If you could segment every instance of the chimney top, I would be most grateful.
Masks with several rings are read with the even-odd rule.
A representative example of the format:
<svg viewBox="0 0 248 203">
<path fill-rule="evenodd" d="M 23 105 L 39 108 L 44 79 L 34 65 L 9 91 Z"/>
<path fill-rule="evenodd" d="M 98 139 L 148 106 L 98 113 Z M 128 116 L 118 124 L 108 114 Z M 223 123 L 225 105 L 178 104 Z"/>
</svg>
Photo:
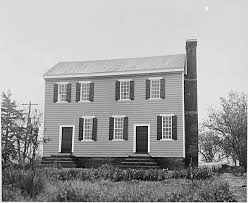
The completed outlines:
<svg viewBox="0 0 248 203">
<path fill-rule="evenodd" d="M 197 39 L 190 39 L 186 40 L 186 50 L 196 49 L 197 45 Z"/>
</svg>

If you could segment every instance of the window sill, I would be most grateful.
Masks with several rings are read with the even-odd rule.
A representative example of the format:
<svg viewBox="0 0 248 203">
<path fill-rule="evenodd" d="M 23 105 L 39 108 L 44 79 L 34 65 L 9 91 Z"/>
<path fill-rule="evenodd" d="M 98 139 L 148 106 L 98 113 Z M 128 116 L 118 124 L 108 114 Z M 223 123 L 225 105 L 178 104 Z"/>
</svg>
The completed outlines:
<svg viewBox="0 0 248 203">
<path fill-rule="evenodd" d="M 161 98 L 149 98 L 146 100 L 155 101 L 164 100 Z"/>
<path fill-rule="evenodd" d="M 129 102 L 134 100 L 128 99 L 121 99 L 117 101 L 120 102 Z"/>
<path fill-rule="evenodd" d="M 127 140 L 122 139 L 114 139 L 111 141 L 122 141 L 120 142 L 125 141 Z"/>
<path fill-rule="evenodd" d="M 70 103 L 67 101 L 58 101 L 55 103 Z"/>
<path fill-rule="evenodd" d="M 94 140 L 81 140 L 81 142 L 94 142 Z"/>
<path fill-rule="evenodd" d="M 86 100 L 81 100 L 77 102 L 81 103 L 90 103 L 92 101 Z"/>
<path fill-rule="evenodd" d="M 160 139 L 160 141 L 167 141 L 171 142 L 172 141 L 176 141 L 172 139 Z"/>
</svg>

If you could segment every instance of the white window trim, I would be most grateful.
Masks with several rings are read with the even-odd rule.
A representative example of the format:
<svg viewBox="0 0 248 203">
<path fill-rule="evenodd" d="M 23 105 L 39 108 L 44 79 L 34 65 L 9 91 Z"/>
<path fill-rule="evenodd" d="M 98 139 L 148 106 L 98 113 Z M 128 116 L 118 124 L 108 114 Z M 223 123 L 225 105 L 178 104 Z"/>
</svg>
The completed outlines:
<svg viewBox="0 0 248 203">
<path fill-rule="evenodd" d="M 159 83 L 161 87 L 161 81 L 160 80 L 163 78 L 161 77 L 156 77 L 152 78 L 149 78 L 150 82 L 150 96 L 149 100 L 162 100 L 161 95 L 160 88 L 159 86 L 159 97 L 157 98 L 152 98 L 152 90 L 151 92 L 152 86 L 152 82 L 150 81 L 155 80 L 159 80 L 159 82 Z"/>
<path fill-rule="evenodd" d="M 58 84 L 58 92 L 57 97 L 58 99 L 56 103 L 68 103 L 68 101 L 61 101 L 60 102 L 59 97 L 60 99 L 59 94 L 60 96 L 59 91 L 59 85 L 66 85 L 70 83 L 68 82 L 59 82 L 55 83 Z M 67 88 L 66 86 L 66 90 L 67 92 Z"/>
<path fill-rule="evenodd" d="M 174 140 L 173 140 L 172 135 L 172 134 L 171 135 L 171 139 L 167 139 L 169 138 L 165 139 L 167 138 L 163 138 L 164 137 L 163 130 L 163 121 L 164 117 L 171 117 L 171 133 L 172 133 L 172 127 L 173 123 L 172 122 L 172 117 L 175 115 L 173 114 L 160 114 L 160 116 L 162 116 L 162 139 L 159 140 L 161 141 L 176 141 Z"/>
<path fill-rule="evenodd" d="M 133 81 L 133 79 L 118 79 L 119 82 L 128 82 Z"/>
<path fill-rule="evenodd" d="M 143 123 L 145 124 L 134 124 L 134 131 L 133 146 L 133 152 L 136 153 L 136 127 L 139 126 L 148 126 L 148 153 L 150 153 L 150 124 Z"/>
<path fill-rule="evenodd" d="M 89 100 L 82 100 L 82 84 L 90 84 L 93 82 L 89 81 L 79 81 L 80 85 L 80 101 L 79 102 L 85 103 L 86 102 L 87 103 L 91 101 Z M 89 88 L 89 97 L 90 95 L 90 86 Z"/>
<path fill-rule="evenodd" d="M 59 145 L 58 152 L 61 152 L 62 142 L 62 128 L 65 127 L 72 127 L 73 128 L 72 133 L 72 149 L 71 153 L 75 152 L 74 151 L 74 143 L 75 129 L 75 125 L 59 125 Z"/>
<path fill-rule="evenodd" d="M 113 133 L 113 137 L 112 141 L 126 141 L 123 139 L 115 139 L 115 118 L 123 118 L 123 131 L 124 129 L 124 117 L 126 116 L 121 115 L 119 116 L 112 116 L 114 119 L 114 126 Z M 124 134 L 124 132 L 122 135 L 123 138 Z"/>
<path fill-rule="evenodd" d="M 96 117 L 94 116 L 82 116 L 83 119 L 84 117 L 83 130 L 83 140 L 82 138 L 81 142 L 94 142 L 94 140 L 93 139 L 89 139 L 85 140 L 85 119 L 92 119 Z M 92 121 L 92 128 L 93 126 L 93 119 Z M 93 135 L 93 128 L 92 130 L 92 137 Z"/>
<path fill-rule="evenodd" d="M 131 101 L 130 97 L 130 93 L 131 91 L 130 92 L 131 88 L 130 81 L 132 81 L 132 79 L 121 79 L 117 80 L 120 82 L 120 94 L 119 92 L 120 96 L 120 97 L 119 101 Z M 129 82 L 129 98 L 127 99 L 121 99 L 121 82 Z"/>
<path fill-rule="evenodd" d="M 55 83 L 59 85 L 62 84 L 69 84 L 69 82 L 63 82 L 65 81 L 61 82 L 57 82 Z"/>
<path fill-rule="evenodd" d="M 112 115 L 113 118 L 123 118 L 127 116 L 124 115 Z"/>
<path fill-rule="evenodd" d="M 152 80 L 160 80 L 164 78 L 162 77 L 150 77 L 147 79 Z"/>
<path fill-rule="evenodd" d="M 92 81 L 80 81 L 78 82 L 82 84 L 83 82 L 85 84 L 92 83 Z"/>
</svg>

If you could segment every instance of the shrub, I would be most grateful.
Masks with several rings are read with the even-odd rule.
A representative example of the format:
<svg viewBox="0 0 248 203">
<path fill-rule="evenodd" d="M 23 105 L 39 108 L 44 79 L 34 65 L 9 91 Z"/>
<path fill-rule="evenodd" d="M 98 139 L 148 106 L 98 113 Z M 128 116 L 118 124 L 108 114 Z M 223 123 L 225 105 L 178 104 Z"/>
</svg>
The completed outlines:
<svg viewBox="0 0 248 203">
<path fill-rule="evenodd" d="M 210 168 L 204 167 L 202 168 L 196 168 L 192 170 L 188 169 L 178 170 L 180 171 L 174 171 L 172 175 L 172 178 L 186 178 L 191 179 L 191 178 L 199 180 L 201 179 L 203 180 L 208 179 L 213 177 L 214 173 Z"/>
</svg>

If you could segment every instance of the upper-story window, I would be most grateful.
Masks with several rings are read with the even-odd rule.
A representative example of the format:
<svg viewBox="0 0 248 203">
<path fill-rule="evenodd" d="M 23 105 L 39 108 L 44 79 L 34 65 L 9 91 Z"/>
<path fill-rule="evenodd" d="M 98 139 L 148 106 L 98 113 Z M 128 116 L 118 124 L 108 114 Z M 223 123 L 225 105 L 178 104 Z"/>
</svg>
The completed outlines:
<svg viewBox="0 0 248 203">
<path fill-rule="evenodd" d="M 67 82 L 59 82 L 55 84 L 54 84 L 53 101 L 54 103 L 59 102 L 71 102 L 71 84 Z"/>
<path fill-rule="evenodd" d="M 67 84 L 59 84 L 58 87 L 58 101 L 60 102 L 67 101 Z"/>
<path fill-rule="evenodd" d="M 82 83 L 81 84 L 81 99 L 79 100 L 84 101 L 89 101 L 90 89 L 90 83 L 84 83 L 86 82 Z"/>
<path fill-rule="evenodd" d="M 130 79 L 123 79 L 116 81 L 115 98 L 116 101 L 123 100 L 134 100 L 134 81 Z"/>
<path fill-rule="evenodd" d="M 81 81 L 76 84 L 76 102 L 80 101 L 83 102 L 90 102 L 88 101 L 93 102 L 94 100 L 94 83 L 93 83 L 90 81 Z"/>
<path fill-rule="evenodd" d="M 154 77 L 146 80 L 146 99 L 165 99 L 165 79 L 161 77 Z"/>
<path fill-rule="evenodd" d="M 120 81 L 120 100 L 125 100 L 130 99 L 130 81 Z"/>
<path fill-rule="evenodd" d="M 155 98 L 160 98 L 160 79 L 151 79 L 150 82 L 150 98 L 157 99 Z"/>
</svg>

